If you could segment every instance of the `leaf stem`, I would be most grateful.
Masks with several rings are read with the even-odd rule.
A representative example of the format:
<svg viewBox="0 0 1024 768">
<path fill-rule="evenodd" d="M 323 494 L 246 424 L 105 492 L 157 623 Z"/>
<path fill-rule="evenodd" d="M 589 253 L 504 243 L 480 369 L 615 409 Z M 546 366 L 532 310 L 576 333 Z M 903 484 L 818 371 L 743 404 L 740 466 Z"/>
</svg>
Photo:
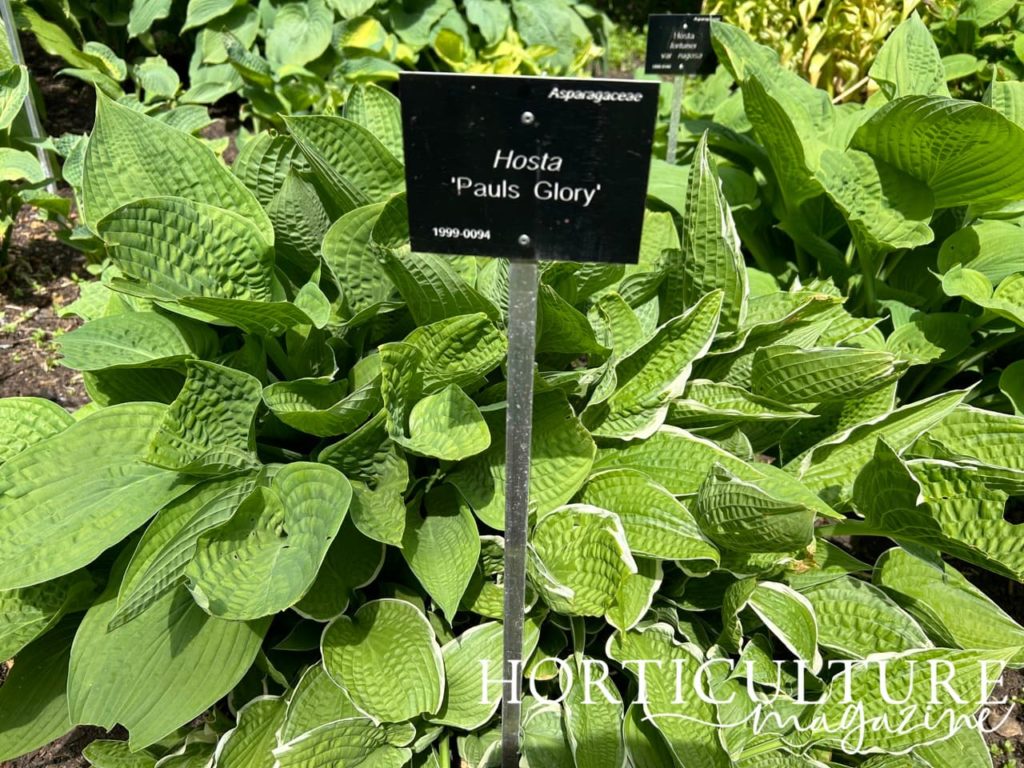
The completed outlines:
<svg viewBox="0 0 1024 768">
<path fill-rule="evenodd" d="M 444 732 L 440 740 L 439 747 L 439 760 L 441 768 L 451 768 L 451 759 L 450 736 L 447 732 Z"/>
</svg>

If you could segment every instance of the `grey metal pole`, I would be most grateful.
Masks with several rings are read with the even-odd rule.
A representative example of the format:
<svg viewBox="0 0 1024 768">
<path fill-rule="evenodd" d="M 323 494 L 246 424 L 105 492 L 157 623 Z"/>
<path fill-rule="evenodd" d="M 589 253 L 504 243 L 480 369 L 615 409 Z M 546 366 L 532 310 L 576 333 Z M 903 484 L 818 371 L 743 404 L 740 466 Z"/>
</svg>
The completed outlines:
<svg viewBox="0 0 1024 768">
<path fill-rule="evenodd" d="M 8 42 L 16 63 L 21 65 L 26 66 L 12 11 L 9 0 L 0 0 L 0 12 L 6 31 Z M 37 142 L 43 142 L 46 137 L 37 111 L 32 92 L 31 87 L 25 97 L 24 107 L 32 136 Z M 37 144 L 36 151 L 42 168 L 46 176 L 51 180 L 47 186 L 48 191 L 52 194 L 56 194 L 56 184 L 52 181 L 54 175 L 49 156 L 41 144 Z"/>
<path fill-rule="evenodd" d="M 674 165 L 676 163 L 678 136 L 683 96 L 685 91 L 685 76 L 678 76 L 673 79 L 673 94 L 666 155 L 667 162 Z"/>
<path fill-rule="evenodd" d="M 509 270 L 508 373 L 507 390 L 506 449 L 504 607 L 503 639 L 504 645 L 502 716 L 502 768 L 518 768 L 521 714 L 521 683 L 525 605 L 527 534 L 532 430 L 534 362 L 536 345 L 538 267 L 535 261 L 512 260 Z"/>
</svg>

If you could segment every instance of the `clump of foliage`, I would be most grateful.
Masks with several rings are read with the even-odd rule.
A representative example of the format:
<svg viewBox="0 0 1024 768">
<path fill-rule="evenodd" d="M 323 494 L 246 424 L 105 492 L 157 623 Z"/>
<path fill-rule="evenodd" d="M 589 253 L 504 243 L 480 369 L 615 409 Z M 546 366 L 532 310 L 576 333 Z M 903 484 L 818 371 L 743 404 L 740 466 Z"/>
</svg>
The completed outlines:
<svg viewBox="0 0 1024 768">
<path fill-rule="evenodd" d="M 136 0 L 129 4 L 86 1 L 64 5 L 27 0 L 20 13 L 22 28 L 35 34 L 43 48 L 69 62 L 67 73 L 96 85 L 112 98 L 121 98 L 130 82 L 145 104 L 159 101 L 211 105 L 237 93 L 244 101 L 243 116 L 280 126 L 280 115 L 336 112 L 355 84 L 393 82 L 404 68 L 507 74 L 576 74 L 600 54 L 611 25 L 607 17 L 586 5 L 559 0 L 362 0 L 300 0 L 274 3 L 192 0 L 182 8 L 151 0 Z"/>
</svg>

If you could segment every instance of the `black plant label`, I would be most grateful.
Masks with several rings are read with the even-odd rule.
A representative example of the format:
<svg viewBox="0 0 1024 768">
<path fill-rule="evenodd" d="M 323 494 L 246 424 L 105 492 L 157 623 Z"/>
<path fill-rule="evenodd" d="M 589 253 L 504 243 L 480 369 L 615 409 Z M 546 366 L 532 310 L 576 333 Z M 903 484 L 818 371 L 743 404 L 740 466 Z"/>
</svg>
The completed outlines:
<svg viewBox="0 0 1024 768">
<path fill-rule="evenodd" d="M 717 65 L 717 60 L 712 46 L 711 21 L 721 19 L 717 16 L 693 14 L 655 14 L 648 18 L 647 50 L 645 71 L 649 74 L 670 75 L 701 75 L 713 73 Z"/>
</svg>

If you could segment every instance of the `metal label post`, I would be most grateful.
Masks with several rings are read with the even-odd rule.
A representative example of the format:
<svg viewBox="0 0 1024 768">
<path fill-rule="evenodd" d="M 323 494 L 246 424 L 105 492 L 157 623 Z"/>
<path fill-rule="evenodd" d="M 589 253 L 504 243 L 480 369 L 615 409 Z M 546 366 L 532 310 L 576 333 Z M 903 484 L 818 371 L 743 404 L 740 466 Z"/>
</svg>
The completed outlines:
<svg viewBox="0 0 1024 768">
<path fill-rule="evenodd" d="M 685 76 L 680 75 L 673 78 L 673 95 L 667 144 L 666 161 L 671 164 L 676 164 L 679 127 L 680 123 L 682 103 L 685 91 Z"/>
</svg>

